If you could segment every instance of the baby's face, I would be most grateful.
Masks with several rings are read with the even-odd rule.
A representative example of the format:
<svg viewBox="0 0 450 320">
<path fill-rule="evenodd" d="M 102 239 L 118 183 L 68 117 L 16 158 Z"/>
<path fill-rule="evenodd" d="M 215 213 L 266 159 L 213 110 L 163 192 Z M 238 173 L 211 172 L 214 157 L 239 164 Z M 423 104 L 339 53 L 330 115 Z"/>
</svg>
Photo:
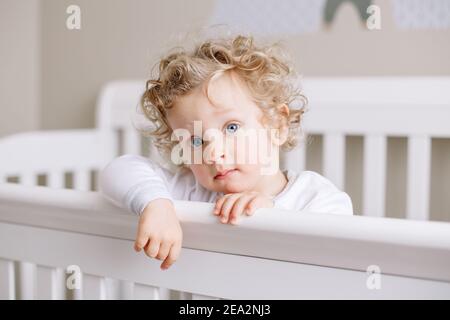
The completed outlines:
<svg viewBox="0 0 450 320">
<path fill-rule="evenodd" d="M 188 166 L 192 171 L 198 181 L 203 187 L 217 192 L 232 193 L 254 190 L 264 178 L 265 172 L 275 174 L 278 170 L 278 147 L 268 138 L 270 130 L 262 125 L 263 113 L 251 98 L 246 86 L 235 72 L 226 72 L 221 76 L 212 81 L 209 87 L 209 100 L 206 95 L 205 86 L 201 86 L 193 90 L 188 94 L 178 98 L 171 109 L 169 109 L 167 119 L 174 132 L 180 131 L 185 133 L 180 144 L 189 151 L 191 162 Z M 236 142 L 248 133 L 256 133 L 257 140 L 248 140 L 244 143 Z"/>
</svg>

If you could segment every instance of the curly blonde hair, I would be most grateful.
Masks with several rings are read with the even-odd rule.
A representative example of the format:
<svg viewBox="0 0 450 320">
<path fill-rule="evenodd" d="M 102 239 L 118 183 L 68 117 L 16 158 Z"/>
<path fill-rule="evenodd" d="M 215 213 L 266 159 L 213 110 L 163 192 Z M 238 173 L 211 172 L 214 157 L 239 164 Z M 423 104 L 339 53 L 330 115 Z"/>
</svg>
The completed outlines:
<svg viewBox="0 0 450 320">
<path fill-rule="evenodd" d="M 261 108 L 266 119 L 270 120 L 274 126 L 286 125 L 288 129 L 287 140 L 280 146 L 284 150 L 292 150 L 298 143 L 302 117 L 309 100 L 295 86 L 295 72 L 289 64 L 282 59 L 282 54 L 276 50 L 278 45 L 272 45 L 263 47 L 255 45 L 253 37 L 240 35 L 235 37 L 203 41 L 190 52 L 181 49 L 166 56 L 159 61 L 159 74 L 157 79 L 151 79 L 147 81 L 146 90 L 141 98 L 141 106 L 145 115 L 152 123 L 154 129 L 142 131 L 143 134 L 150 137 L 161 154 L 168 155 L 177 142 L 171 140 L 172 130 L 167 121 L 167 109 L 171 108 L 176 98 L 186 94 L 201 84 L 208 83 L 214 78 L 227 71 L 232 70 L 237 73 L 247 86 L 256 104 Z M 289 113 L 284 113 L 277 107 L 285 103 L 289 109 Z M 301 102 L 301 107 L 293 108 L 295 102 Z"/>
</svg>

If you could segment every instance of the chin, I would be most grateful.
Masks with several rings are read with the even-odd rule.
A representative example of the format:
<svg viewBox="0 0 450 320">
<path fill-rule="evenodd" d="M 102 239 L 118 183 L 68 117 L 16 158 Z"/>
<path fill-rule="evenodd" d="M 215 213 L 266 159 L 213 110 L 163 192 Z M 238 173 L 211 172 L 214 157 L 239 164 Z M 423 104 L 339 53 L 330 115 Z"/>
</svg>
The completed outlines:
<svg viewBox="0 0 450 320">
<path fill-rule="evenodd" d="M 235 186 L 228 187 L 230 186 L 225 186 L 227 187 L 223 188 L 222 192 L 226 194 L 231 193 L 238 193 L 246 191 L 246 189 L 239 186 L 233 187 Z"/>
<path fill-rule="evenodd" d="M 251 190 L 252 189 L 249 185 L 244 183 L 241 181 L 231 181 L 221 187 L 223 188 L 222 192 L 227 193 L 239 193 Z"/>
</svg>

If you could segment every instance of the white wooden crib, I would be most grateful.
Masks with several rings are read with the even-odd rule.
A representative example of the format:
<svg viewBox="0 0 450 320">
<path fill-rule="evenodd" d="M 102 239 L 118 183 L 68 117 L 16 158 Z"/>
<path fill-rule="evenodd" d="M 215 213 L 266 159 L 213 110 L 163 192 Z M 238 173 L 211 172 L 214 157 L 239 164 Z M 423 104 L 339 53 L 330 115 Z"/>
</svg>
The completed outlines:
<svg viewBox="0 0 450 320">
<path fill-rule="evenodd" d="M 303 87 L 310 101 L 310 109 L 305 119 L 306 133 L 323 136 L 323 174 L 341 188 L 345 188 L 346 135 L 360 135 L 364 140 L 363 208 L 359 215 L 351 217 L 303 212 L 288 212 L 263 209 L 237 227 L 219 224 L 210 213 L 212 204 L 179 201 L 176 205 L 184 233 L 183 251 L 180 258 L 168 272 L 159 270 L 160 262 L 134 252 L 132 248 L 138 218 L 104 201 L 96 191 L 96 172 L 115 156 L 126 153 L 152 154 L 154 150 L 141 140 L 130 122 L 130 110 L 135 109 L 144 86 L 144 81 L 124 81 L 109 83 L 101 92 L 98 103 L 96 129 L 27 132 L 0 139 L 0 178 L 4 183 L 0 184 L 0 299 L 191 299 L 206 298 L 317 299 L 351 298 L 364 299 L 395 298 L 450 298 L 450 223 L 429 221 L 431 138 L 450 138 L 450 78 L 316 78 L 305 80 Z M 408 138 L 406 219 L 386 218 L 385 206 L 386 190 L 386 141 L 391 135 Z M 283 155 L 283 166 L 299 170 L 305 169 L 306 147 Z M 81 283 L 81 287 L 71 288 L 72 283 Z"/>
</svg>

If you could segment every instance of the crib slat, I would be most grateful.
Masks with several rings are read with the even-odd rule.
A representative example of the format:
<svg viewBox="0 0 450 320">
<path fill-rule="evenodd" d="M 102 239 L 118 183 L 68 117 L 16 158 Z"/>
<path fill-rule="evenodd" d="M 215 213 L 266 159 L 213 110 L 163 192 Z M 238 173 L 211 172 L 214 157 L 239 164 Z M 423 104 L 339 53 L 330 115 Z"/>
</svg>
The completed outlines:
<svg viewBox="0 0 450 320">
<path fill-rule="evenodd" d="M 139 300 L 159 300 L 160 298 L 159 288 L 157 287 L 135 283 L 134 286 L 134 299 Z"/>
<path fill-rule="evenodd" d="M 292 170 L 299 173 L 303 171 L 305 169 L 306 155 L 306 151 L 305 146 L 301 145 L 291 151 L 287 152 L 284 152 L 282 158 L 281 167 L 283 170 L 287 169 Z"/>
<path fill-rule="evenodd" d="M 46 300 L 52 299 L 53 300 L 61 300 L 65 298 L 65 277 L 64 272 L 62 269 L 43 266 L 37 266 L 37 283 L 36 298 Z"/>
<path fill-rule="evenodd" d="M 31 300 L 35 299 L 36 295 L 36 265 L 32 263 L 26 262 L 20 262 L 18 265 L 18 298 L 22 300 Z"/>
<path fill-rule="evenodd" d="M 159 299 L 162 300 L 170 300 L 171 298 L 171 290 L 167 288 L 161 287 L 159 289 Z"/>
<path fill-rule="evenodd" d="M 36 175 L 31 173 L 25 173 L 20 175 L 20 184 L 28 186 L 32 186 L 37 185 L 37 182 Z"/>
<path fill-rule="evenodd" d="M 179 299 L 182 300 L 192 300 L 192 293 L 186 292 L 179 292 Z"/>
<path fill-rule="evenodd" d="M 90 174 L 88 170 L 76 170 L 73 177 L 74 181 L 74 188 L 75 190 L 84 191 L 89 191 L 90 189 Z"/>
<path fill-rule="evenodd" d="M 112 278 L 105 277 L 105 290 L 106 295 L 105 299 L 112 300 L 116 300 L 120 299 L 120 281 Z"/>
<path fill-rule="evenodd" d="M 119 282 L 120 286 L 119 291 L 119 298 L 122 300 L 129 300 L 133 299 L 134 285 L 135 284 L 131 281 L 120 280 Z"/>
<path fill-rule="evenodd" d="M 52 269 L 48 267 L 41 266 L 37 266 L 37 280 L 36 299 L 41 300 L 48 300 L 52 298 Z"/>
<path fill-rule="evenodd" d="M 52 268 L 51 275 L 51 299 L 56 300 L 61 300 L 66 299 L 66 277 L 65 270 L 61 268 Z"/>
<path fill-rule="evenodd" d="M 31 300 L 35 298 L 36 294 L 36 265 L 32 263 L 19 261 L 18 264 L 18 276 L 17 274 L 18 287 L 17 298 L 24 300 Z M 37 184 L 36 175 L 30 172 L 20 174 L 20 184 L 28 186 L 33 186 Z"/>
<path fill-rule="evenodd" d="M 15 280 L 14 263 L 15 262 L 3 259 L 0 259 L 0 300 L 15 300 Z"/>
<path fill-rule="evenodd" d="M 82 287 L 82 298 L 86 300 L 106 300 L 106 279 L 103 277 L 87 274 L 83 274 Z"/>
<path fill-rule="evenodd" d="M 426 136 L 416 136 L 408 138 L 408 148 L 407 183 L 407 219 L 424 220 L 429 220 L 430 176 L 431 148 L 431 139 Z"/>
<path fill-rule="evenodd" d="M 364 138 L 364 164 L 363 187 L 363 215 L 369 216 L 382 217 L 385 215 L 385 195 L 386 173 L 386 137 L 381 135 L 369 135 Z"/>
<path fill-rule="evenodd" d="M 342 190 L 344 189 L 345 155 L 345 136 L 342 134 L 338 134 L 334 133 L 332 134 L 325 134 L 323 139 L 323 170 L 324 176 L 333 182 L 338 188 Z"/>
<path fill-rule="evenodd" d="M 203 295 L 197 294 L 192 294 L 192 300 L 219 300 L 220 298 Z"/>
<path fill-rule="evenodd" d="M 141 145 L 139 133 L 137 132 L 135 128 L 126 128 L 123 132 L 123 152 L 127 154 L 141 154 Z"/>
<path fill-rule="evenodd" d="M 47 174 L 47 186 L 53 188 L 58 188 L 58 189 L 66 187 L 65 186 L 64 173 L 62 172 L 57 171 L 53 171 Z"/>
<path fill-rule="evenodd" d="M 129 281 L 124 281 L 106 277 L 105 278 L 106 299 L 111 300 L 128 300 L 133 299 L 133 282 Z"/>
</svg>

